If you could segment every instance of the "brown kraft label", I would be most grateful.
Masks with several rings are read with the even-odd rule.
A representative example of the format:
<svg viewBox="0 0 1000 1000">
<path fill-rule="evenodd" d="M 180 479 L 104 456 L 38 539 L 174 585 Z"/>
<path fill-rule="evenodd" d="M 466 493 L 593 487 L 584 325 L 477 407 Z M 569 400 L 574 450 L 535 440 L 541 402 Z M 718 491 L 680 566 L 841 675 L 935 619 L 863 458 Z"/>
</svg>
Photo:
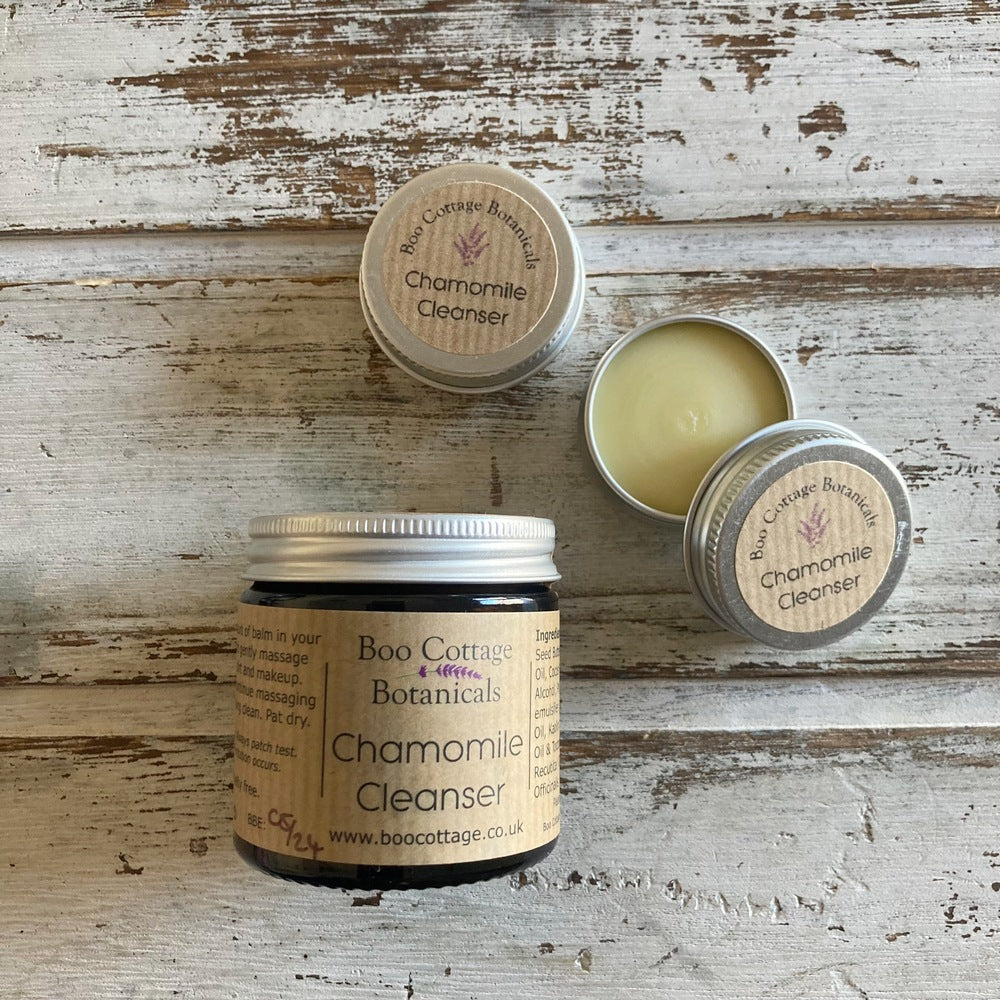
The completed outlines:
<svg viewBox="0 0 1000 1000">
<path fill-rule="evenodd" d="M 879 588 L 893 558 L 897 526 L 888 495 L 875 478 L 865 470 L 847 462 L 824 461 L 804 464 L 773 483 L 753 505 L 739 532 L 736 553 L 736 577 L 743 599 L 756 616 L 773 627 L 792 632 L 817 632 L 845 620 L 863 607 Z"/>
<path fill-rule="evenodd" d="M 416 337 L 438 350 L 460 355 L 492 354 L 511 346 L 529 334 L 546 311 L 554 293 L 558 269 L 554 243 L 546 223 L 531 205 L 509 190 L 490 183 L 464 181 L 442 185 L 410 203 L 391 229 L 383 263 L 383 278 L 389 302 L 401 321 Z"/>
<path fill-rule="evenodd" d="M 261 848 L 318 862 L 384 865 L 416 865 L 476 861 L 521 853 L 552 841 L 559 831 L 559 612 L 497 613 L 410 613 L 289 609 L 239 604 L 234 785 L 236 834 Z"/>
</svg>

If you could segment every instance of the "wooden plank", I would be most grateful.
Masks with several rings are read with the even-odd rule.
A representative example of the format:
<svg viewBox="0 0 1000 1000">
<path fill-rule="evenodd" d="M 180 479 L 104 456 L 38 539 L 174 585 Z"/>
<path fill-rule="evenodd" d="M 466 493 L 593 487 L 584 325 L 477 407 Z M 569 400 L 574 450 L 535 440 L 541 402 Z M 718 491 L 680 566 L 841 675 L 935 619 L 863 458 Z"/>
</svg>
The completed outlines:
<svg viewBox="0 0 1000 1000">
<path fill-rule="evenodd" d="M 205 278 L 186 276 L 195 264 L 191 245 L 164 255 L 185 277 L 159 272 L 155 250 L 144 260 L 114 241 L 94 243 L 94 268 L 80 279 L 80 253 L 50 280 L 24 281 L 0 290 L 0 441 L 0 495 L 7 506 L 0 573 L 8 614 L 0 660 L 2 674 L 34 680 L 89 682 L 225 677 L 231 668 L 231 611 L 241 588 L 245 522 L 254 514 L 282 509 L 481 509 L 552 515 L 558 526 L 568 672 L 584 677 L 656 677 L 730 671 L 995 670 L 997 663 L 995 498 L 1000 410 L 990 316 L 996 308 L 1000 255 L 989 229 L 930 227 L 902 244 L 906 252 L 893 266 L 890 242 L 878 247 L 878 267 L 859 263 L 860 245 L 840 249 L 837 267 L 793 266 L 800 248 L 815 261 L 824 249 L 805 232 L 783 252 L 759 229 L 766 267 L 755 267 L 755 235 L 692 245 L 685 269 L 613 273 L 616 247 L 630 260 L 642 251 L 641 232 L 605 230 L 585 234 L 603 271 L 589 278 L 586 314 L 570 344 L 545 373 L 510 391 L 472 399 L 428 390 L 388 363 L 366 332 L 347 250 L 335 250 L 337 273 L 292 273 L 303 246 L 278 241 L 277 277 L 262 254 L 254 276 L 220 270 L 221 245 L 210 239 Z M 617 336 L 643 320 L 683 311 L 719 311 L 758 332 L 786 363 L 802 412 L 849 424 L 898 463 L 913 492 L 916 535 L 911 564 L 887 611 L 854 637 L 804 657 L 771 652 L 718 631 L 694 605 L 681 568 L 678 533 L 625 514 L 596 478 L 579 440 L 579 405 L 595 360 Z M 951 246 L 959 259 L 981 253 L 976 267 L 947 267 Z M 733 257 L 706 268 L 710 255 L 726 245 Z M 935 239 L 946 266 L 927 264 Z M 52 254 L 39 263 L 42 276 L 58 268 Z M 670 231 L 659 230 L 656 244 L 666 254 Z"/>
<path fill-rule="evenodd" d="M 0 86 L 4 95 L 0 229 L 16 232 L 361 225 L 398 184 L 425 168 L 458 159 L 483 158 L 512 165 L 547 187 L 577 223 L 758 219 L 993 219 L 997 204 L 994 143 L 1000 87 L 993 65 L 999 36 L 996 0 L 929 3 L 824 0 L 787 4 L 707 2 L 655 5 L 576 2 L 526 8 L 508 2 L 404 3 L 388 11 L 372 0 L 260 4 L 141 0 L 99 5 L 22 0 L 7 5 L 0 33 Z"/>
<path fill-rule="evenodd" d="M 561 586 L 563 627 L 569 637 L 563 647 L 563 675 L 571 678 L 620 682 L 699 677 L 789 677 L 821 673 L 825 675 L 884 674 L 903 678 L 940 672 L 991 675 L 997 671 L 1000 643 L 995 634 L 996 608 L 986 593 L 972 608 L 931 608 L 933 601 L 910 581 L 881 615 L 848 640 L 798 656 L 755 645 L 720 630 L 701 613 L 687 592 L 658 589 L 636 594 L 622 590 L 595 597 L 586 594 L 586 581 L 568 581 Z M 193 614 L 186 607 L 196 599 L 176 593 L 177 611 L 171 619 L 137 613 L 128 619 L 100 615 L 89 605 L 77 604 L 62 610 L 38 598 L 36 603 L 5 601 L 16 620 L 0 629 L 0 684 L 98 684 L 215 683 L 232 677 L 235 648 L 231 624 L 237 597 L 235 590 L 226 600 Z M 242 543 L 235 542 L 228 563 L 208 578 L 224 589 L 240 570 Z M 58 588 L 58 568 L 48 567 L 38 576 L 44 587 Z M 630 549 L 642 549 L 644 535 L 622 538 Z M 129 579 L 136 588 L 147 587 L 137 573 Z M 155 593 L 142 599 L 155 605 Z M 17 575 L 5 567 L 8 580 Z M 87 617 L 70 619 L 74 611 Z"/>
<path fill-rule="evenodd" d="M 1000 728 L 1000 691 L 992 675 L 894 677 L 874 673 L 858 676 L 660 680 L 582 679 L 570 674 L 562 683 L 561 720 L 565 730 L 608 733 L 616 740 L 622 731 L 647 732 L 667 728 L 672 732 L 726 731 L 757 732 L 793 729 L 800 732 L 839 729 L 965 729 Z M 79 685 L 17 684 L 0 688 L 4 713 L 3 736 L 11 738 L 230 736 L 233 728 L 234 695 L 232 683 L 176 680 L 170 683 Z"/>
<path fill-rule="evenodd" d="M 588 276 L 734 271 L 908 269 L 985 270 L 1000 264 L 1000 231 L 994 223 L 976 222 L 835 223 L 816 221 L 805 223 L 682 224 L 630 227 L 586 226 L 575 229 Z M 0 241 L 0 289 L 15 285 L 71 283 L 98 288 L 107 283 L 185 279 L 212 280 L 324 277 L 354 277 L 358 271 L 365 232 L 337 229 L 332 231 L 229 233 L 164 233 L 139 235 L 35 237 L 10 236 Z"/>
<path fill-rule="evenodd" d="M 994 939 L 1000 927 L 995 788 L 999 730 L 963 734 L 874 732 L 621 735 L 566 734 L 563 833 L 555 854 L 521 876 L 476 886 L 408 893 L 328 892 L 270 880 L 241 865 L 229 848 L 229 742 L 221 739 L 124 739 L 5 740 L 0 743 L 0 785 L 6 807 L 0 839 L 6 932 L 0 967 L 6 991 L 22 1000 L 46 1000 L 84 982 L 88 996 L 313 997 L 392 994 L 497 1000 L 513 995 L 654 998 L 668 993 L 695 998 L 881 997 L 890 1000 L 949 1000 L 959 990 L 967 1000 L 992 1000 L 996 995 Z"/>
</svg>

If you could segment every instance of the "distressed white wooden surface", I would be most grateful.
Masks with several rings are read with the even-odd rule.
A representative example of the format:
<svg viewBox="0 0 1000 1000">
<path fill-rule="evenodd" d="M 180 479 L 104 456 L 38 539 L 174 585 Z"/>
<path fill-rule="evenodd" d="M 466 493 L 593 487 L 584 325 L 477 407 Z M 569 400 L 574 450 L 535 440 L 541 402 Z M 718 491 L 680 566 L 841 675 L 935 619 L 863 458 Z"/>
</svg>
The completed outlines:
<svg viewBox="0 0 1000 1000">
<path fill-rule="evenodd" d="M 990 0 L 668 4 L 554 3 L 254 4 L 181 0 L 95 4 L 66 0 L 0 5 L 0 999 L 159 998 L 541 997 L 910 1000 L 997 1000 L 1000 917 L 997 756 L 1000 733 L 1000 501 L 1000 236 L 995 148 L 1000 102 L 1000 5 Z M 281 508 L 470 508 L 547 515 L 557 520 L 564 628 L 564 832 L 556 853 L 523 876 L 475 887 L 407 894 L 334 893 L 274 882 L 246 869 L 229 848 L 233 613 L 248 516 Z M 903 581 L 884 613 L 850 639 L 800 658 L 767 650 L 721 632 L 698 611 L 683 580 L 677 532 L 624 515 L 591 471 L 579 435 L 579 401 L 600 353 L 635 323 L 677 311 L 717 311 L 756 330 L 783 359 L 803 412 L 847 422 L 894 459 L 912 490 L 916 543 Z M 519 388 L 473 400 L 429 391 L 387 363 L 364 329 L 355 281 L 364 223 L 396 184 L 427 166 L 469 156 L 506 162 L 544 184 L 578 226 L 589 279 L 583 324 L 549 370 Z"/>
<path fill-rule="evenodd" d="M 119 738 L 4 741 L 0 769 L 7 789 L 4 821 L 18 831 L 16 844 L 4 846 L 3 996 L 46 999 L 69 991 L 90 997 L 286 998 L 376 996 L 499 999 L 514 995 L 637 998 L 831 998 L 914 1000 L 995 997 L 1000 903 L 995 750 L 1000 731 L 994 728 L 957 733 L 892 732 L 600 735 L 566 734 L 563 836 L 555 853 L 525 875 L 473 887 L 408 893 L 342 893 L 299 887 L 263 878 L 234 862 L 229 842 L 229 738 Z"/>
<path fill-rule="evenodd" d="M 959 719 L 962 727 L 994 726 L 1000 719 L 1000 691 L 993 676 L 987 675 L 918 676 L 901 683 L 897 676 L 872 675 L 828 677 L 712 679 L 619 681 L 571 678 L 565 681 L 561 705 L 562 724 L 568 730 L 613 733 L 627 731 L 646 732 L 663 729 L 692 732 L 919 728 L 924 729 L 953 729 Z M 233 694 L 229 684 L 182 680 L 142 687 L 141 694 L 126 695 L 115 686 L 13 684 L 3 691 L 7 732 L 42 738 L 144 736 L 225 736 L 232 731 Z M 124 700 L 129 707 L 126 715 L 117 710 Z"/>
<path fill-rule="evenodd" d="M 841 227 L 793 227 L 782 247 L 760 226 L 687 243 L 671 229 L 592 229 L 580 233 L 591 273 L 584 322 L 548 371 L 509 392 L 469 398 L 430 391 L 389 364 L 365 330 L 354 276 L 359 242 L 331 234 L 328 266 L 323 237 L 275 238 L 273 277 L 267 242 L 227 270 L 229 237 L 92 239 L 86 259 L 40 257 L 38 281 L 23 278 L 0 292 L 6 372 L 0 391 L 0 429 L 8 443 L 0 488 L 9 490 L 4 584 L 13 613 L 5 671 L 29 680 L 86 682 L 226 677 L 231 664 L 230 616 L 243 560 L 245 522 L 259 511 L 286 509 L 495 509 L 552 516 L 558 527 L 568 675 L 608 677 L 725 671 L 993 669 L 997 653 L 995 538 L 1000 401 L 992 318 L 997 307 L 1000 246 L 991 229 L 907 225 L 867 245 L 845 246 Z M 697 608 L 683 579 L 677 530 L 649 524 L 623 511 L 594 474 L 580 440 L 579 403 L 597 358 L 620 333 L 658 314 L 717 311 L 743 322 L 770 342 L 789 370 L 802 412 L 844 421 L 893 458 L 912 488 L 917 545 L 888 612 L 847 640 L 804 656 L 765 650 L 719 631 Z M 208 277 L 190 277 L 197 241 L 204 242 Z M 615 264 L 644 254 L 644 271 L 620 273 Z"/>
<path fill-rule="evenodd" d="M 459 2 L 442 5 L 412 0 L 387 8 L 374 0 L 245 3 L 238 0 L 127 0 L 105 3 L 10 1 L 0 24 L 0 84 L 4 113 L 0 158 L 7 166 L 0 194 L 0 228 L 29 231 L 351 225 L 367 219 L 394 187 L 422 168 L 456 159 L 487 158 L 530 173 L 566 205 L 573 223 L 775 218 L 993 218 L 997 203 L 995 140 L 1000 103 L 996 50 L 1000 37 L 1000 6 L 993 0 L 814 0 L 786 3 Z"/>
<path fill-rule="evenodd" d="M 349 234 L 20 240 L 0 244 L 10 281 L 0 292 L 2 347 L 4 663 L 0 877 L 11 931 L 0 944 L 0 972 L 12 997 L 46 998 L 81 981 L 93 997 L 510 996 L 603 996 L 931 998 L 995 998 L 995 945 L 1000 916 L 994 750 L 999 728 L 996 529 L 1000 404 L 994 322 L 1000 254 L 992 226 L 911 224 L 862 230 L 832 226 L 751 227 L 582 230 L 590 293 L 583 325 L 549 372 L 509 392 L 473 400 L 427 391 L 387 363 L 364 332 L 354 277 L 361 237 Z M 564 622 L 565 833 L 556 854 L 521 877 L 484 886 L 413 894 L 326 893 L 272 882 L 244 869 L 229 847 L 231 619 L 249 514 L 291 506 L 412 506 L 432 505 L 549 513 L 559 526 Z M 624 516 L 591 473 L 578 439 L 578 404 L 595 359 L 623 329 L 654 314 L 712 308 L 741 319 L 770 340 L 787 365 L 802 406 L 858 425 L 898 461 L 913 491 L 918 545 L 890 608 L 854 637 L 798 660 L 722 634 L 694 608 L 680 569 L 675 531 Z"/>
</svg>

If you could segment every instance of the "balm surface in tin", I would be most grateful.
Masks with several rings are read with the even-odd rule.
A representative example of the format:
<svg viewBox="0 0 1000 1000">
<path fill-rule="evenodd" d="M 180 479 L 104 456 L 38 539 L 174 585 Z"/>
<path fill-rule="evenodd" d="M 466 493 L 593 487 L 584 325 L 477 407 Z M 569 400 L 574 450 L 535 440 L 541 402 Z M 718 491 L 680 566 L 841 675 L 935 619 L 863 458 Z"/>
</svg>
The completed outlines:
<svg viewBox="0 0 1000 1000">
<path fill-rule="evenodd" d="M 541 188 L 511 170 L 492 164 L 460 163 L 433 169 L 409 181 L 386 201 L 371 225 L 364 246 L 360 274 L 361 302 L 371 333 L 381 348 L 398 366 L 427 384 L 457 392 L 482 392 L 510 387 L 544 367 L 565 344 L 578 320 L 583 304 L 584 270 L 577 241 L 561 210 Z"/>
<path fill-rule="evenodd" d="M 649 322 L 621 338 L 604 355 L 593 375 L 584 407 L 586 442 L 598 470 L 613 491 L 638 511 L 657 520 L 683 524 L 693 495 L 706 472 L 723 452 L 762 427 L 794 416 L 794 398 L 777 358 L 753 335 L 734 323 L 710 316 L 687 315 Z"/>
</svg>

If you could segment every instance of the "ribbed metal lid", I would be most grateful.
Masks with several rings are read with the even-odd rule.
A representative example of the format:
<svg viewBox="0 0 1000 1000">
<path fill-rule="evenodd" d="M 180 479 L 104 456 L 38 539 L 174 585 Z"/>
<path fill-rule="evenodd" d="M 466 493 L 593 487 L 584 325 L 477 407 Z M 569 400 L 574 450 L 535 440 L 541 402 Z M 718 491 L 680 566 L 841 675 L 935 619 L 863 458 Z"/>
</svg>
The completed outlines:
<svg viewBox="0 0 1000 1000">
<path fill-rule="evenodd" d="M 331 512 L 271 515 L 252 519 L 249 528 L 251 541 L 246 579 L 279 582 L 385 582 L 548 583 L 560 579 L 553 561 L 555 530 L 552 520 L 537 517 L 483 514 Z"/>
<path fill-rule="evenodd" d="M 683 540 L 685 566 L 692 589 L 711 617 L 729 629 L 778 649 L 808 649 L 838 640 L 862 625 L 883 605 L 895 587 L 907 560 L 911 535 L 911 512 L 905 484 L 892 463 L 850 430 L 828 421 L 797 419 L 764 428 L 723 455 L 703 481 L 691 504 Z"/>
</svg>

